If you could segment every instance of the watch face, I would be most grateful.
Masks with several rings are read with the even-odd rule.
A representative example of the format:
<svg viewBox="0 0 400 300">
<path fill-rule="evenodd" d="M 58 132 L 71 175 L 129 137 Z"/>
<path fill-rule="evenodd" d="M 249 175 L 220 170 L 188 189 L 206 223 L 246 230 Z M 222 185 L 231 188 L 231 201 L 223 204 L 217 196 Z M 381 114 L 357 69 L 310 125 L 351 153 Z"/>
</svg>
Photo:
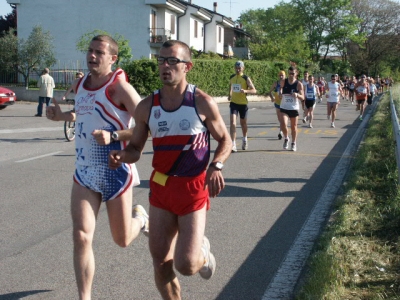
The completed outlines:
<svg viewBox="0 0 400 300">
<path fill-rule="evenodd" d="M 215 167 L 220 170 L 223 168 L 223 164 L 221 162 L 217 162 L 216 164 L 215 162 Z"/>
<path fill-rule="evenodd" d="M 115 132 L 112 133 L 112 138 L 115 140 L 119 139 L 118 138 L 118 134 Z"/>
</svg>

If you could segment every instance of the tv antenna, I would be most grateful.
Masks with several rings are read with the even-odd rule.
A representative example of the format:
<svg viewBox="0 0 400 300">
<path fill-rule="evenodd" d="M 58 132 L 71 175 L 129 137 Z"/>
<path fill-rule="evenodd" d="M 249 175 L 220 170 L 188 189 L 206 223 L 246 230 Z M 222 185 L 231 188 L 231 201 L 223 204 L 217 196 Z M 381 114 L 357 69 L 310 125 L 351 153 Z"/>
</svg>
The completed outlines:
<svg viewBox="0 0 400 300">
<path fill-rule="evenodd" d="M 237 3 L 239 2 L 234 2 L 231 0 L 228 1 L 230 2 L 223 2 L 225 3 L 229 3 L 230 7 L 230 16 L 228 17 L 232 17 L 232 11 L 231 13 L 232 9 L 232 3 Z"/>
</svg>

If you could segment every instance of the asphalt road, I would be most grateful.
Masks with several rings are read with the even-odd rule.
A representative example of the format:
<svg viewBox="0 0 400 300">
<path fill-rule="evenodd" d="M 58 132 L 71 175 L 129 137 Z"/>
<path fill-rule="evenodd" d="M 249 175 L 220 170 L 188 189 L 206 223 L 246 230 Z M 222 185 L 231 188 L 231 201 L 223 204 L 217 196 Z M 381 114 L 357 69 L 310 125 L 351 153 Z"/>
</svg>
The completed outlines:
<svg viewBox="0 0 400 300">
<path fill-rule="evenodd" d="M 359 127 L 365 127 L 368 120 L 359 121 L 354 106 L 345 101 L 340 105 L 335 128 L 330 128 L 330 123 L 326 118 L 326 103 L 316 105 L 314 128 L 308 128 L 299 121 L 298 152 L 282 151 L 282 142 L 277 139 L 278 129 L 276 116 L 271 101 L 249 103 L 249 149 L 232 154 L 226 163 L 223 171 L 227 186 L 220 196 L 212 200 L 207 222 L 206 234 L 210 239 L 212 251 L 217 258 L 217 272 L 211 280 L 205 281 L 198 276 L 186 277 L 178 275 L 181 282 L 183 299 L 216 299 L 220 300 L 245 299 L 272 299 L 267 290 L 279 280 L 283 287 L 294 273 L 291 267 L 284 269 L 280 268 L 301 235 L 314 207 L 325 191 L 336 194 L 335 184 L 341 186 L 340 177 L 333 176 L 335 168 L 344 156 L 350 159 L 354 152 L 348 154 L 348 146 L 358 141 L 353 139 Z M 62 122 L 52 122 L 44 118 L 33 117 L 36 109 L 35 103 L 19 103 L 0 111 L 0 188 L 1 192 L 0 229 L 0 299 L 77 299 L 72 260 L 71 222 L 69 212 L 69 198 L 74 167 L 74 143 L 65 141 Z M 160 299 L 153 280 L 152 265 L 146 238 L 142 236 L 125 249 L 120 248 L 113 243 L 110 233 L 106 211 L 104 205 L 99 215 L 94 244 L 96 263 L 96 272 L 93 289 L 93 299 Z M 148 208 L 148 179 L 151 172 L 152 142 L 148 141 L 143 155 L 137 165 L 141 178 L 141 185 L 134 190 L 134 200 Z M 225 121 L 229 124 L 229 105 L 223 102 L 219 107 Z M 307 253 L 306 249 L 294 249 L 299 253 Z M 285 299 L 289 296 L 279 296 L 275 298 Z M 242 134 L 238 127 L 238 140 Z M 212 141 L 213 150 L 216 144 Z"/>
</svg>

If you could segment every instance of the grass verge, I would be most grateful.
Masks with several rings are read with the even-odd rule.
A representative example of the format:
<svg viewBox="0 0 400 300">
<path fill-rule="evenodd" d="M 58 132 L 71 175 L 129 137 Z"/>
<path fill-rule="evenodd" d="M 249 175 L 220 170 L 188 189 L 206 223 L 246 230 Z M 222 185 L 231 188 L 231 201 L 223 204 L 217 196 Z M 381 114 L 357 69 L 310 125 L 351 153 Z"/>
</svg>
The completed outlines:
<svg viewBox="0 0 400 300">
<path fill-rule="evenodd" d="M 400 299 L 400 194 L 398 182 L 398 173 L 395 155 L 395 144 L 391 122 L 390 105 L 390 98 L 387 93 L 382 98 L 375 114 L 370 121 L 366 136 L 356 155 L 355 159 L 344 187 L 344 192 L 336 201 L 333 213 L 329 222 L 316 245 L 307 265 L 307 270 L 301 286 L 296 296 L 297 300 L 326 299 Z M 400 99 L 400 89 L 397 85 L 392 91 L 393 99 Z"/>
</svg>

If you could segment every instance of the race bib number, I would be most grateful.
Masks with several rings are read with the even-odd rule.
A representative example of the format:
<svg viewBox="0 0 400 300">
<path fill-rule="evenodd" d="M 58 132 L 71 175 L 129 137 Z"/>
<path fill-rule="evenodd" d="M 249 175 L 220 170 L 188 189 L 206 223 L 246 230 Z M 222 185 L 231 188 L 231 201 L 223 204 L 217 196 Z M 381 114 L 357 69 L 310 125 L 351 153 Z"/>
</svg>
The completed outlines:
<svg viewBox="0 0 400 300">
<path fill-rule="evenodd" d="M 367 90 L 365 86 L 359 86 L 357 89 L 358 92 L 364 94 L 368 93 L 367 92 Z"/>
<path fill-rule="evenodd" d="M 283 101 L 286 103 L 293 103 L 295 102 L 295 98 L 294 95 L 290 94 L 283 94 L 282 97 L 283 97 Z"/>
<path fill-rule="evenodd" d="M 329 93 L 331 97 L 338 97 L 339 96 L 339 92 L 335 91 L 332 91 Z"/>
<path fill-rule="evenodd" d="M 313 99 L 314 97 L 314 93 L 310 92 L 312 93 L 307 93 L 306 96 L 307 99 Z"/>
<path fill-rule="evenodd" d="M 232 91 L 236 93 L 240 93 L 241 91 L 241 85 L 239 84 L 232 84 Z"/>
</svg>

